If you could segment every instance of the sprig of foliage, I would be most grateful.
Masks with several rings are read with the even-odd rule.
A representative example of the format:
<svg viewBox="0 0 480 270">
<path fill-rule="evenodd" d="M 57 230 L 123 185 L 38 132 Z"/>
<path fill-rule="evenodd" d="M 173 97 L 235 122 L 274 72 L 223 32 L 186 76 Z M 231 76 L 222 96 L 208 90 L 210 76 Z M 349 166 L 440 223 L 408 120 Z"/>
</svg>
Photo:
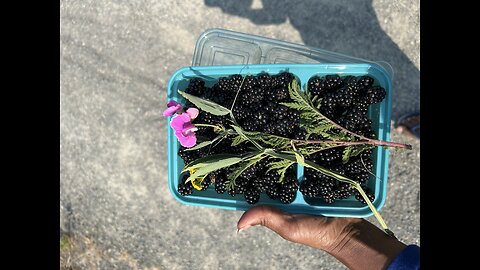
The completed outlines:
<svg viewBox="0 0 480 270">
<path fill-rule="evenodd" d="M 228 176 L 229 179 L 226 181 L 226 185 L 228 190 L 232 190 L 235 186 L 236 184 L 235 182 L 238 177 L 248 168 L 264 158 L 268 157 L 266 156 L 261 153 L 251 157 L 251 158 L 240 163 Z"/>
<path fill-rule="evenodd" d="M 280 104 L 299 111 L 300 113 L 300 127 L 304 128 L 307 134 L 307 138 L 314 134 L 329 140 L 336 140 L 343 139 L 347 136 L 338 132 L 339 131 L 334 132 L 336 125 L 326 117 L 318 110 L 320 103 L 320 101 L 316 107 L 308 95 L 301 91 L 299 83 L 294 79 L 289 85 L 289 94 L 293 102 L 284 102 Z"/>
<path fill-rule="evenodd" d="M 198 97 L 184 92 L 179 90 L 178 89 L 178 93 L 191 102 L 200 109 L 214 115 L 220 116 L 229 114 L 231 112 L 229 109 L 222 106 L 214 102 L 204 99 Z"/>
<path fill-rule="evenodd" d="M 243 133 L 253 140 L 265 144 L 267 148 L 268 147 L 276 149 L 280 149 L 288 147 L 292 141 L 292 139 L 276 135 L 275 135 L 259 132 L 243 131 Z"/>
<path fill-rule="evenodd" d="M 295 164 L 295 162 L 287 160 L 279 159 L 280 160 L 276 159 L 278 160 L 267 164 L 268 169 L 267 170 L 266 172 L 268 173 L 270 171 L 275 171 L 279 176 L 279 178 L 277 182 L 282 183 L 283 183 L 287 169 L 291 166 Z"/>
</svg>

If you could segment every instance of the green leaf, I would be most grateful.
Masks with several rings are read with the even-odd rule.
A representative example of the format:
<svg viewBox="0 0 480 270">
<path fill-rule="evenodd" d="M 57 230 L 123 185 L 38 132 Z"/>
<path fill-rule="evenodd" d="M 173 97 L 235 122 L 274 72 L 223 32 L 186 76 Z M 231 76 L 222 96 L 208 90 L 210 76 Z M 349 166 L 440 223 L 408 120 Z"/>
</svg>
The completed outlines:
<svg viewBox="0 0 480 270">
<path fill-rule="evenodd" d="M 191 181 L 196 178 L 203 176 L 211 172 L 230 166 L 238 163 L 242 161 L 244 159 L 237 157 L 231 157 L 233 158 L 228 158 L 214 161 L 207 164 L 194 170 L 194 173 L 189 176 L 187 180 L 187 181 Z"/>
<path fill-rule="evenodd" d="M 229 158 L 238 157 L 238 155 L 230 154 L 218 154 L 214 155 L 211 155 L 200 158 L 195 160 L 188 164 L 183 168 L 181 172 L 185 172 L 189 170 L 194 170 L 198 168 L 202 167 L 217 161 L 220 160 Z"/>
<path fill-rule="evenodd" d="M 252 139 L 248 136 L 245 133 L 241 127 L 235 125 L 231 125 L 233 129 L 237 132 L 237 134 L 241 136 L 246 140 L 250 141 L 252 143 L 259 149 L 263 149 L 263 147 L 256 142 L 256 141 Z"/>
<path fill-rule="evenodd" d="M 199 149 L 212 144 L 217 141 L 221 139 L 227 135 L 226 133 L 218 135 L 216 138 L 212 139 L 214 140 L 206 141 L 202 142 L 191 148 L 188 148 L 184 150 L 186 151 L 190 151 Z"/>
<path fill-rule="evenodd" d="M 246 136 L 255 141 L 263 143 L 275 149 L 280 149 L 289 146 L 292 141 L 292 139 L 275 135 L 259 132 L 253 132 L 243 131 Z"/>
<path fill-rule="evenodd" d="M 230 110 L 214 102 L 197 97 L 186 93 L 182 91 L 178 90 L 178 93 L 198 107 L 198 108 L 211 114 L 220 116 L 222 115 L 226 115 L 230 113 Z"/>
<path fill-rule="evenodd" d="M 245 161 L 241 162 L 237 168 L 232 172 L 228 175 L 229 180 L 227 182 L 227 189 L 229 189 L 230 190 L 234 188 L 236 179 L 247 169 L 254 164 L 265 157 L 266 156 L 262 156 L 262 154 L 258 154 L 252 158 L 247 161 Z"/>
<path fill-rule="evenodd" d="M 353 147 L 352 146 L 348 146 L 344 149 L 342 157 L 342 163 L 344 164 L 348 162 L 353 149 Z"/>
<path fill-rule="evenodd" d="M 245 139 L 245 138 L 240 135 L 237 135 L 232 141 L 231 146 L 236 146 L 248 140 Z"/>
</svg>

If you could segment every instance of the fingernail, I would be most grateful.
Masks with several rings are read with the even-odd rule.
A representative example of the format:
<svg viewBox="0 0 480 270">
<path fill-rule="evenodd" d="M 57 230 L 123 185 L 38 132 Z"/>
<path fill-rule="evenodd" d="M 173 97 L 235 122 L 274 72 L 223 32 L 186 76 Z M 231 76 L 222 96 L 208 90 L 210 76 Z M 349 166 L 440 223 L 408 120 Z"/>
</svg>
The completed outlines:
<svg viewBox="0 0 480 270">
<path fill-rule="evenodd" d="M 250 227 L 252 226 L 248 225 L 242 228 L 237 229 L 237 234 L 242 233 L 240 232 L 244 231 Z"/>
</svg>

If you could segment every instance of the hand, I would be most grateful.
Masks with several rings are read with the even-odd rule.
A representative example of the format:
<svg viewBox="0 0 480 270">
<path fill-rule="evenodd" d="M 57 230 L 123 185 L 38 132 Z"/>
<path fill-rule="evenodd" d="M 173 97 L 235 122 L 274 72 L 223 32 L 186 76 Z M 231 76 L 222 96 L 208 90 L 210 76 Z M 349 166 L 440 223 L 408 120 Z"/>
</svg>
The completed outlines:
<svg viewBox="0 0 480 270">
<path fill-rule="evenodd" d="M 269 206 L 257 206 L 246 211 L 239 220 L 237 226 L 238 231 L 241 232 L 252 226 L 261 225 L 272 230 L 288 241 L 306 245 L 325 251 L 332 255 L 344 264 L 351 269 L 386 269 L 390 263 L 406 246 L 396 239 L 389 236 L 381 230 L 366 220 L 357 218 L 332 218 L 316 216 L 289 214 Z"/>
</svg>

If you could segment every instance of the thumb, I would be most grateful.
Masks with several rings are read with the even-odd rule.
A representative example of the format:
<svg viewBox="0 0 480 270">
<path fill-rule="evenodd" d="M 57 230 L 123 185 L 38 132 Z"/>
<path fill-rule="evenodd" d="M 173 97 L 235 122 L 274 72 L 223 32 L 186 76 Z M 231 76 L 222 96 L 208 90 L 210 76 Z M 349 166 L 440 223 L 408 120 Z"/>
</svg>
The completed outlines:
<svg viewBox="0 0 480 270">
<path fill-rule="evenodd" d="M 333 247 L 341 236 L 347 234 L 349 226 L 353 223 L 360 221 L 360 219 L 336 218 L 330 218 L 318 216 L 302 215 L 297 215 L 289 214 L 278 209 L 268 206 L 258 206 L 250 209 L 244 213 L 237 223 L 237 230 L 240 232 L 245 230 L 252 226 L 259 225 L 266 227 L 275 232 L 283 238 L 289 241 L 310 246 L 319 249 L 327 251 Z"/>
<path fill-rule="evenodd" d="M 238 232 L 244 231 L 250 227 L 258 225 L 264 226 L 272 230 L 278 234 L 282 237 L 288 240 L 293 241 L 292 237 L 296 229 L 293 227 L 295 223 L 294 216 L 286 213 L 278 209 L 268 206 L 256 206 L 246 211 L 239 220 L 237 224 L 237 228 Z"/>
</svg>

